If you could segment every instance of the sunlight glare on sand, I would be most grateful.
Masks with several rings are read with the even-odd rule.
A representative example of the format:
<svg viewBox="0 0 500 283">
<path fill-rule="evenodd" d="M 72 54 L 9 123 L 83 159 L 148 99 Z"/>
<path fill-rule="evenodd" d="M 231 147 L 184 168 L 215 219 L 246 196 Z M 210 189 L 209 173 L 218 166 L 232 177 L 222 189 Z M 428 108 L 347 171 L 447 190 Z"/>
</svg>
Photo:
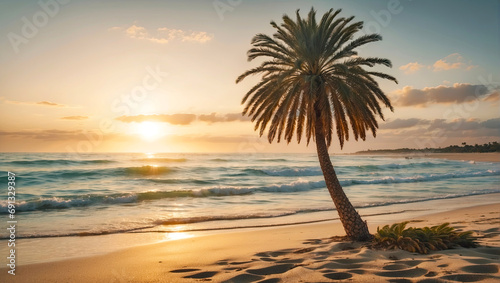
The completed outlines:
<svg viewBox="0 0 500 283">
<path fill-rule="evenodd" d="M 170 233 L 166 233 L 164 239 L 168 241 L 173 240 L 177 240 L 189 238 L 193 237 L 194 235 L 191 234 L 186 232 L 172 232 Z"/>
</svg>

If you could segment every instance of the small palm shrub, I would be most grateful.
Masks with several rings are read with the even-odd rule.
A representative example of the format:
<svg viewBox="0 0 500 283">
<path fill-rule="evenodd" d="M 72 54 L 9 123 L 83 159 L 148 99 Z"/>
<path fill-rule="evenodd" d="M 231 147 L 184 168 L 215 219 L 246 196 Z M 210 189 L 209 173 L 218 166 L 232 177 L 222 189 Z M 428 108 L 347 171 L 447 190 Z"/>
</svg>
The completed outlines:
<svg viewBox="0 0 500 283">
<path fill-rule="evenodd" d="M 397 248 L 411 252 L 426 254 L 430 251 L 449 249 L 458 246 L 469 248 L 477 246 L 476 238 L 472 236 L 473 231 L 458 232 L 447 223 L 436 226 L 419 228 L 405 227 L 409 222 L 396 223 L 390 226 L 386 225 L 380 229 L 378 226 L 377 232 L 374 236 L 372 245 L 376 248 L 393 249 Z"/>
</svg>

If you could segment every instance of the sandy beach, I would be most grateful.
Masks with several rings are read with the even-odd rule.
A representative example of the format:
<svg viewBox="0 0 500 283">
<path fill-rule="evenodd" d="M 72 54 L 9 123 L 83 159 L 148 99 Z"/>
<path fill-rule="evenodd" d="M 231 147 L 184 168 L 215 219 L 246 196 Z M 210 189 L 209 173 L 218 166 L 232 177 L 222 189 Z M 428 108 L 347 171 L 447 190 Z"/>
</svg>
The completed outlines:
<svg viewBox="0 0 500 283">
<path fill-rule="evenodd" d="M 379 282 L 402 283 L 500 282 L 500 79 L 498 69 L 500 1 L 362 1 L 278 1 L 215 0 L 211 1 L 102 1 L 68 0 L 0 1 L 1 50 L 0 143 L 0 255 L 0 283 L 104 283 L 181 282 L 264 283 Z"/>
<path fill-rule="evenodd" d="M 338 238 L 332 237 L 345 235 L 339 223 L 329 222 L 317 224 L 298 225 L 271 229 L 249 230 L 189 238 L 132 248 L 100 256 L 21 266 L 17 268 L 15 276 L 8 275 L 6 268 L 1 268 L 0 282 L 193 282 L 202 281 L 225 282 L 326 282 L 342 280 L 353 282 L 496 282 L 500 279 L 500 203 L 460 209 L 416 218 L 408 225 L 415 226 L 428 226 L 449 222 L 455 227 L 462 230 L 473 230 L 479 238 L 480 247 L 471 249 L 459 248 L 422 255 L 399 250 L 384 251 L 371 249 L 364 243 L 338 242 Z M 378 225 L 369 225 L 373 234 Z"/>
</svg>

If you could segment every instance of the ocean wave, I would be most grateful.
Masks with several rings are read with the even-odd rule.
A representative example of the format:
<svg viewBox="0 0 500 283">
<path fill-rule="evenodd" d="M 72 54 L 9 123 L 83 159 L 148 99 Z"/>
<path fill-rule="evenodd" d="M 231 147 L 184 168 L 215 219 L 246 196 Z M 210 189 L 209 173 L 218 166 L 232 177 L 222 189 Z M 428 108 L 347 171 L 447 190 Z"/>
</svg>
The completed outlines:
<svg viewBox="0 0 500 283">
<path fill-rule="evenodd" d="M 131 167 L 117 168 L 114 170 L 118 173 L 122 173 L 124 175 L 158 175 L 167 173 L 172 171 L 172 168 L 168 167 L 162 166 L 144 165 L 146 166 L 135 167 Z"/>
<path fill-rule="evenodd" d="M 278 158 L 261 158 L 263 159 L 258 159 L 255 161 L 264 162 L 286 162 L 287 160 L 288 159 Z"/>
<path fill-rule="evenodd" d="M 299 180 L 288 184 L 274 184 L 269 186 L 257 187 L 216 187 L 193 190 L 150 191 L 135 193 L 128 193 L 108 195 L 98 195 L 94 194 L 74 196 L 44 198 L 34 199 L 17 203 L 16 210 L 20 212 L 57 209 L 64 209 L 76 207 L 86 207 L 96 205 L 131 203 L 154 200 L 173 198 L 182 198 L 187 197 L 198 198 L 211 197 L 230 196 L 251 194 L 257 191 L 266 192 L 289 192 L 304 191 L 325 186 L 323 181 L 303 181 Z M 7 213 L 7 201 L 0 201 L 0 213 Z"/>
<path fill-rule="evenodd" d="M 294 176 L 300 177 L 301 176 L 323 176 L 322 169 L 318 166 L 309 166 L 307 167 L 293 167 L 285 168 L 281 167 L 277 168 L 250 168 L 244 169 L 237 173 L 228 174 L 228 176 L 281 176 L 285 177 Z M 411 168 L 431 168 L 440 166 L 440 163 L 428 162 L 421 162 L 419 163 L 413 163 L 403 164 L 393 163 L 377 165 L 343 166 L 336 166 L 335 170 L 342 173 L 357 172 L 373 172 L 382 171 L 386 172 L 387 170 Z"/>
<path fill-rule="evenodd" d="M 38 211 L 58 209 L 65 209 L 79 207 L 86 207 L 99 204 L 116 204 L 136 202 L 137 200 L 137 195 L 133 194 L 128 194 L 124 195 L 107 196 L 93 195 L 76 196 L 72 198 L 68 197 L 65 198 L 61 197 L 44 198 L 34 199 L 27 201 L 17 201 L 15 205 L 16 212 Z M 7 201 L 0 201 L 0 213 L 5 214 L 7 213 L 8 204 Z"/>
<path fill-rule="evenodd" d="M 189 197 L 193 198 L 216 197 L 245 195 L 256 193 L 283 193 L 307 191 L 313 190 L 325 187 L 325 181 L 321 180 L 317 181 L 303 180 L 300 179 L 286 184 L 273 184 L 265 186 L 242 187 L 240 186 L 222 186 L 189 190 L 152 191 L 148 191 L 137 193 L 126 193 L 110 195 L 94 195 L 96 194 L 74 196 L 34 199 L 18 203 L 16 207 L 17 211 L 34 211 L 39 210 L 62 209 L 76 207 L 84 207 L 103 204 L 109 204 L 132 203 L 146 201 L 173 198 L 180 198 Z M 344 180 L 340 181 L 342 186 L 347 187 L 355 185 L 376 184 L 388 184 L 401 183 L 422 182 L 440 180 L 452 178 L 464 178 L 485 176 L 500 175 L 500 171 L 494 170 L 485 170 L 487 171 L 468 172 L 464 172 L 441 174 L 420 175 L 409 177 L 386 177 L 377 179 L 365 180 Z M 7 201 L 0 201 L 0 213 L 7 213 Z M 500 190 L 487 191 L 490 192 L 500 192 Z M 147 169 L 140 169 L 139 172 Z"/>
<path fill-rule="evenodd" d="M 217 182 L 220 182 L 220 180 L 207 180 L 190 178 L 186 179 L 161 179 L 155 178 L 153 179 L 142 179 L 145 181 L 154 183 L 169 184 L 187 184 L 206 185 L 213 184 Z"/>
<path fill-rule="evenodd" d="M 358 185 L 369 184 L 391 184 L 404 183 L 425 182 L 457 178 L 465 178 L 487 176 L 491 176 L 500 175 L 500 170 L 486 170 L 482 171 L 473 171 L 452 173 L 436 174 L 421 174 L 412 176 L 404 177 L 397 177 L 387 176 L 379 179 L 361 180 L 354 179 L 344 180 L 340 182 L 342 186 Z"/>
<path fill-rule="evenodd" d="M 215 158 L 213 159 L 209 159 L 209 161 L 216 162 L 227 162 L 231 160 L 220 158 Z"/>
<path fill-rule="evenodd" d="M 277 169 L 259 170 L 261 171 L 265 174 L 271 176 L 322 176 L 323 174 L 321 168 L 317 167 L 313 167 L 309 168 L 293 168 L 281 169 Z"/>
<path fill-rule="evenodd" d="M 36 171 L 19 174 L 19 178 L 28 180 L 32 179 L 41 178 L 52 180 L 55 180 L 60 178 L 65 179 L 85 178 L 90 179 L 100 179 L 104 176 L 113 177 L 131 176 L 130 177 L 140 176 L 163 175 L 176 170 L 173 168 L 164 166 L 144 165 L 145 166 L 127 167 L 120 167 L 96 169 L 55 170 L 49 171 Z"/>
<path fill-rule="evenodd" d="M 385 206 L 393 205 L 398 204 L 403 204 L 423 202 L 427 201 L 438 200 L 458 198 L 472 196 L 491 194 L 500 193 L 500 189 L 485 189 L 483 190 L 478 190 L 465 193 L 457 194 L 449 194 L 443 195 L 433 196 L 422 198 L 402 200 L 396 201 L 392 201 L 373 203 L 355 206 L 357 208 L 365 208 Z"/>
<path fill-rule="evenodd" d="M 437 168 L 443 166 L 443 164 L 438 162 L 429 162 L 426 161 L 422 162 L 398 163 L 377 164 L 357 165 L 336 166 L 335 169 L 341 172 L 372 172 L 383 171 L 385 172 L 395 170 L 415 169 L 424 168 L 428 169 L 431 168 Z"/>
</svg>

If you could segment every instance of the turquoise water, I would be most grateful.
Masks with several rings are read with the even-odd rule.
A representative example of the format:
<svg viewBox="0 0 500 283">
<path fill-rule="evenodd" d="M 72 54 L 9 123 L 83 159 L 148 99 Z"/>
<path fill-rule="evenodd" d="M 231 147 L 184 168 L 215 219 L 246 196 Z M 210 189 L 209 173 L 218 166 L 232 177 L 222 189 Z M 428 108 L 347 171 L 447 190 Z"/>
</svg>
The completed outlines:
<svg viewBox="0 0 500 283">
<path fill-rule="evenodd" d="M 0 218 L 7 218 L 7 171 L 14 172 L 16 176 L 16 216 L 18 223 L 17 238 L 48 238 L 62 236 L 81 236 L 144 231 L 186 231 L 209 230 L 247 226 L 269 226 L 316 219 L 314 214 L 334 210 L 333 204 L 326 189 L 316 156 L 312 154 L 94 154 L 81 155 L 76 159 L 62 153 L 0 153 L 0 181 L 5 189 L 4 198 L 0 200 Z M 359 156 L 332 156 L 333 164 L 348 196 L 361 213 L 368 208 L 380 207 L 379 211 L 389 211 L 398 205 L 406 203 L 422 203 L 429 200 L 467 197 L 473 195 L 486 195 L 500 192 L 500 167 L 498 163 L 458 161 L 424 158 L 413 159 Z M 6 229 L 1 229 L 0 238 L 7 239 Z"/>
</svg>

